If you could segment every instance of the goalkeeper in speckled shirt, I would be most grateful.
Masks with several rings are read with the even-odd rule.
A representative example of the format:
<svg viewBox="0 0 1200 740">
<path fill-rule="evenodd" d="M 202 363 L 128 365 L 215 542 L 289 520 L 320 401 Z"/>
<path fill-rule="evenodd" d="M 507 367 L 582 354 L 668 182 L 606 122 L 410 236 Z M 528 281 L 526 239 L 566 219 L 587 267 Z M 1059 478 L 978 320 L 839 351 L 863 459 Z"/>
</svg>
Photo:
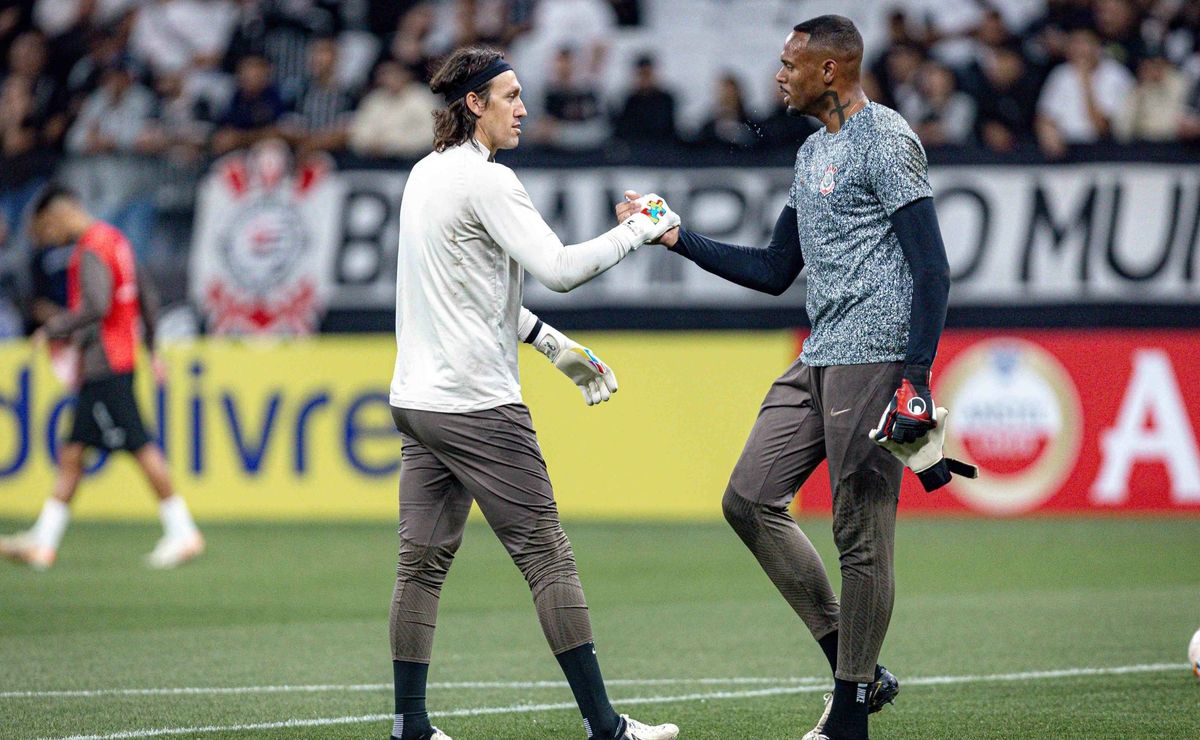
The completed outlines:
<svg viewBox="0 0 1200 740">
<path fill-rule="evenodd" d="M 834 673 L 834 689 L 816 726 L 805 740 L 868 738 L 868 715 L 892 700 L 900 689 L 897 678 L 877 663 L 893 609 L 895 516 L 905 460 L 932 491 L 956 472 L 941 455 L 942 426 L 929 391 L 931 367 L 944 323 L 949 285 L 948 266 L 928 183 L 926 157 L 918 138 L 899 114 L 866 98 L 859 81 L 863 38 L 849 19 L 828 14 L 797 25 L 785 41 L 776 80 L 791 114 L 815 116 L 824 125 L 799 148 L 789 200 L 765 249 L 720 243 L 682 228 L 668 232 L 659 242 L 712 273 L 749 288 L 779 296 L 807 265 L 807 311 L 813 328 L 799 357 L 771 387 L 724 494 L 724 515 L 823 650 Z M 818 553 L 787 510 L 796 491 L 823 459 L 828 461 L 833 498 L 833 527 L 843 583 L 840 605 Z M 619 220 L 638 208 L 636 192 L 616 208 Z"/>
</svg>

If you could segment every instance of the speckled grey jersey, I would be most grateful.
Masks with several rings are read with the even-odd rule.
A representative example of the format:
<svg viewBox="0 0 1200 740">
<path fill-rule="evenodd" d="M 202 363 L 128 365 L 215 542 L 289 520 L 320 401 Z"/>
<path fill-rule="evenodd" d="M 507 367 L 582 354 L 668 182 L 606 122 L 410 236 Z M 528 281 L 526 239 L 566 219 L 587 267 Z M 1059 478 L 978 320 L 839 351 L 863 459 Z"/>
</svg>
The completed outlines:
<svg viewBox="0 0 1200 740">
<path fill-rule="evenodd" d="M 873 102 L 851 117 L 835 135 L 822 128 L 810 136 L 798 151 L 789 203 L 796 211 L 800 241 L 807 270 L 807 310 L 813 330 L 804 343 L 800 359 L 809 366 L 845 365 L 902 360 L 906 353 L 912 290 L 911 272 L 888 217 L 905 204 L 933 195 L 927 177 L 927 159 L 918 138 L 898 112 Z"/>
</svg>

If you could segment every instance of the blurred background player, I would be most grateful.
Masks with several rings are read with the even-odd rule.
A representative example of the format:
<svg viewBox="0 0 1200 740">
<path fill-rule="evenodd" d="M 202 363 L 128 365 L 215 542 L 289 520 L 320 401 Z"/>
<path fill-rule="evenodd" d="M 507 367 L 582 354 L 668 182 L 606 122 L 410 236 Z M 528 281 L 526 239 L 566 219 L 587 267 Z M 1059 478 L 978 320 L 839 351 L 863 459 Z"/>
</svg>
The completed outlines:
<svg viewBox="0 0 1200 740">
<path fill-rule="evenodd" d="M 145 431 L 133 392 L 139 317 L 145 324 L 145 343 L 153 351 L 157 301 L 146 277 L 137 268 L 132 249 L 119 230 L 92 217 L 71 190 L 52 184 L 34 201 L 31 225 L 34 242 L 45 245 L 75 244 L 67 269 L 67 310 L 55 313 L 45 306 L 46 321 L 35 337 L 37 343 L 70 341 L 78 351 L 78 389 L 73 426 L 66 444 L 61 448 L 55 487 L 31 530 L 0 538 L 0 554 L 41 570 L 52 566 L 69 519 L 69 508 L 83 476 L 85 449 L 129 450 L 158 498 L 164 534 L 145 561 L 152 568 L 171 568 L 202 554 L 205 544 L 182 497 L 175 494 L 164 456 Z M 161 364 L 154 358 L 155 372 L 161 382 Z"/>
<path fill-rule="evenodd" d="M 779 296 L 808 264 L 807 310 L 813 326 L 800 356 L 770 388 L 723 497 L 723 514 L 824 651 L 835 676 L 835 691 L 826 700 L 825 713 L 805 740 L 864 740 L 870 714 L 892 700 L 900 689 L 896 678 L 877 662 L 894 603 L 894 529 L 903 466 L 868 435 L 880 410 L 890 409 L 880 434 L 898 442 L 914 442 L 933 428 L 930 370 L 945 320 L 949 286 L 948 265 L 933 204 L 924 150 L 911 128 L 897 112 L 868 99 L 860 84 L 863 39 L 850 19 L 827 14 L 797 25 L 785 42 L 775 80 L 791 112 L 815 117 L 825 125 L 806 140 L 797 154 L 791 194 L 776 223 L 771 243 L 763 249 L 721 243 L 683 229 L 668 233 L 661 242 L 716 275 L 753 289 Z M 798 489 L 822 461 L 827 461 L 833 495 L 833 528 L 843 576 L 840 605 L 817 551 L 787 510 Z M 618 205 L 617 216 L 623 219 L 635 206 Z"/>
<path fill-rule="evenodd" d="M 589 405 L 608 400 L 617 387 L 615 376 L 590 350 L 573 342 L 521 306 L 525 270 L 551 289 L 564 293 L 608 270 L 641 245 L 679 223 L 669 209 L 638 211 L 612 230 L 584 243 L 565 247 L 536 210 L 513 170 L 494 161 L 497 150 L 517 148 L 526 112 L 516 74 L 499 52 L 479 46 L 455 50 L 434 76 L 429 87 L 446 101 L 435 120 L 434 151 L 414 166 L 405 186 L 400 215 L 396 318 L 397 354 L 390 395 L 393 419 L 404 440 L 400 484 L 399 562 L 390 619 L 396 703 L 393 737 L 399 740 L 449 739 L 431 724 L 425 706 L 426 684 L 441 588 L 462 538 L 473 500 L 528 582 L 543 632 L 565 675 L 582 714 L 587 737 L 599 740 L 673 740 L 679 729 L 673 725 L 648 726 L 616 713 L 609 701 L 594 647 L 589 615 L 571 546 L 562 528 L 546 466 L 518 380 L 517 339 L 533 344 L 575 382 Z"/>
</svg>

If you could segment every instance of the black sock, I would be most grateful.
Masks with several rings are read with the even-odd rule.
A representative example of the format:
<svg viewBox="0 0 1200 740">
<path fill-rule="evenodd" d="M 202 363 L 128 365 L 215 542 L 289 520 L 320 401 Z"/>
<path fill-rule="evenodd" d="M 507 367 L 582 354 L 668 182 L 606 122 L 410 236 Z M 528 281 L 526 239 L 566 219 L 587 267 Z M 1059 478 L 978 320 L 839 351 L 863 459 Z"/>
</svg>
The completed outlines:
<svg viewBox="0 0 1200 740">
<path fill-rule="evenodd" d="M 818 640 L 818 642 L 828 661 L 832 672 L 836 672 L 837 665 L 838 643 L 838 630 L 834 630 Z"/>
<path fill-rule="evenodd" d="M 867 696 L 868 684 L 844 680 L 835 678 L 835 686 L 833 694 L 833 702 L 830 714 L 825 726 L 825 734 L 836 740 L 865 740 L 868 736 L 868 711 Z"/>
<path fill-rule="evenodd" d="M 429 664 L 404 661 L 393 661 L 395 698 L 395 721 L 393 729 L 393 736 L 402 740 L 423 740 L 433 734 L 426 707 L 426 687 Z"/>
<path fill-rule="evenodd" d="M 621 721 L 609 702 L 593 644 L 590 642 L 562 653 L 556 656 L 582 714 L 588 738 L 615 738 L 620 729 Z"/>
</svg>

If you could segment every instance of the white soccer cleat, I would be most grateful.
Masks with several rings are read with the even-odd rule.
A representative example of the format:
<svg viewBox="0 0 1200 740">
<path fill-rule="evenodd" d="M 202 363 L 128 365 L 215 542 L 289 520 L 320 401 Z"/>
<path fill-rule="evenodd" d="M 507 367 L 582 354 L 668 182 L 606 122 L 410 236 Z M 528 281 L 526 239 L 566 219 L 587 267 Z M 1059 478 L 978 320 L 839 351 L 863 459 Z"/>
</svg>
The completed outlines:
<svg viewBox="0 0 1200 740">
<path fill-rule="evenodd" d="M 30 530 L 0 537 L 0 556 L 25 564 L 36 570 L 43 571 L 51 567 L 56 559 L 56 550 L 37 545 Z"/>
<path fill-rule="evenodd" d="M 205 541 L 198 531 L 190 535 L 179 537 L 171 537 L 165 536 L 159 540 L 153 551 L 144 558 L 148 567 L 155 569 L 172 569 L 201 555 L 205 549 Z"/>
<path fill-rule="evenodd" d="M 627 715 L 623 714 L 619 716 L 626 722 L 626 729 L 620 740 L 675 740 L 679 733 L 678 727 L 670 723 L 652 726 L 644 724 L 631 718 Z"/>
<path fill-rule="evenodd" d="M 430 740 L 452 740 L 451 737 L 440 730 L 434 726 L 433 733 L 430 738 Z"/>
<path fill-rule="evenodd" d="M 802 740 L 828 740 L 828 736 L 824 734 L 823 730 L 830 714 L 832 707 L 833 693 L 827 693 L 823 696 L 825 703 L 825 707 L 823 712 L 815 727 L 803 736 Z"/>
</svg>

